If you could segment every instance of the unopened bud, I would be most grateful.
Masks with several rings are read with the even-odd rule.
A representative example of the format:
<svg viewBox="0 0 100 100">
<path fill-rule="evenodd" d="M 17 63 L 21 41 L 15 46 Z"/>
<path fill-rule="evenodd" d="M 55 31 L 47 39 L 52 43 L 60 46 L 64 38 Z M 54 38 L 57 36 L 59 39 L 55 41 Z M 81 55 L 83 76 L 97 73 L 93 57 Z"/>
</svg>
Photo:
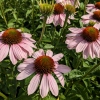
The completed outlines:
<svg viewBox="0 0 100 100">
<path fill-rule="evenodd" d="M 40 9 L 40 10 L 43 16 L 48 16 L 52 13 L 54 8 L 54 4 L 52 3 L 48 4 L 48 2 L 41 2 L 41 0 L 40 1 L 39 5 Z"/>
<path fill-rule="evenodd" d="M 75 7 L 73 5 L 67 4 L 65 6 L 65 11 L 70 13 L 71 14 L 75 12 Z"/>
</svg>

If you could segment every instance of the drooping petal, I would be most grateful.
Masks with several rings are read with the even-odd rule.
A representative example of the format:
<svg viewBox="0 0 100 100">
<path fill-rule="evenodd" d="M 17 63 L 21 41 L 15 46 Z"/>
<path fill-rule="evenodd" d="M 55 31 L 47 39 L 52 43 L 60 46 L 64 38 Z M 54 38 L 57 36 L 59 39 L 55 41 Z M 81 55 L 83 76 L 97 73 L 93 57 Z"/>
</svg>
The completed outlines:
<svg viewBox="0 0 100 100">
<path fill-rule="evenodd" d="M 51 56 L 53 56 L 53 52 L 51 50 L 47 50 L 46 55 L 47 56 L 53 57 Z"/>
<path fill-rule="evenodd" d="M 59 61 L 63 56 L 63 54 L 61 53 L 55 55 L 51 58 L 55 61 Z"/>
<path fill-rule="evenodd" d="M 59 25 L 59 15 L 55 15 L 54 18 L 53 23 L 55 26 Z"/>
<path fill-rule="evenodd" d="M 17 62 L 16 56 L 15 58 L 13 51 L 12 46 L 11 44 L 9 52 L 9 55 L 11 62 L 15 65 Z"/>
<path fill-rule="evenodd" d="M 42 80 L 40 86 L 40 94 L 42 98 L 46 97 L 48 93 L 49 89 L 48 79 L 46 74 L 44 74 L 42 78 Z"/>
<path fill-rule="evenodd" d="M 28 64 L 30 63 L 21 63 L 17 68 L 19 72 L 20 72 L 24 71 L 26 67 L 28 68 L 33 67 L 34 69 L 34 64 L 32 63 Z"/>
<path fill-rule="evenodd" d="M 67 73 L 71 71 L 71 68 L 65 65 L 61 64 L 59 64 L 56 70 L 62 73 Z"/>
<path fill-rule="evenodd" d="M 32 42 L 27 39 L 23 39 L 22 42 L 34 48 L 36 48 L 36 47 Z"/>
<path fill-rule="evenodd" d="M 93 47 L 91 42 L 88 46 L 88 52 L 90 57 L 93 58 L 95 57 L 93 50 L 92 46 Z"/>
<path fill-rule="evenodd" d="M 16 78 L 18 80 L 22 80 L 26 78 L 35 72 L 35 69 L 31 66 L 29 67 L 27 67 L 19 74 L 18 75 Z"/>
<path fill-rule="evenodd" d="M 9 45 L 3 45 L 3 46 L 0 50 L 0 61 L 1 61 L 5 58 L 7 57 L 9 50 Z"/>
<path fill-rule="evenodd" d="M 85 19 L 91 19 L 93 14 L 86 14 L 88 15 L 84 15 L 80 18 Z"/>
<path fill-rule="evenodd" d="M 82 36 L 75 36 L 74 38 L 70 40 L 70 37 L 68 38 L 69 39 L 64 42 L 67 44 L 69 45 L 67 45 L 68 49 L 75 49 L 77 45 L 78 44 L 82 41 L 84 40 L 80 37 Z M 68 40 L 69 40 L 69 41 L 68 42 Z"/>
<path fill-rule="evenodd" d="M 99 52 L 100 48 L 100 44 L 99 46 L 98 42 L 94 42 L 93 44 L 92 42 L 93 50 L 94 54 L 99 58 L 100 58 L 100 50 Z"/>
<path fill-rule="evenodd" d="M 22 36 L 28 38 L 32 37 L 32 35 L 28 33 L 22 33 Z"/>
<path fill-rule="evenodd" d="M 54 15 L 52 15 L 48 17 L 46 23 L 49 24 L 53 22 Z"/>
<path fill-rule="evenodd" d="M 35 92 L 39 85 L 40 81 L 40 75 L 38 74 L 36 74 L 32 79 L 30 82 L 29 86 L 28 84 L 28 90 L 27 88 L 28 94 L 28 95 L 33 94 Z"/>
<path fill-rule="evenodd" d="M 83 52 L 83 57 L 84 59 L 88 58 L 89 53 L 88 49 L 88 45 L 85 50 Z"/>
<path fill-rule="evenodd" d="M 64 78 L 62 74 L 60 72 L 54 71 L 54 72 L 58 78 L 62 86 L 64 87 Z"/>
<path fill-rule="evenodd" d="M 60 14 L 60 17 L 62 21 L 65 21 L 66 15 L 67 14 Z"/>
<path fill-rule="evenodd" d="M 22 55 L 21 57 L 22 54 L 22 51 L 20 47 L 16 44 L 13 44 L 12 46 L 13 52 L 16 58 L 20 60 L 22 59 Z"/>
<path fill-rule="evenodd" d="M 80 42 L 76 47 L 76 52 L 82 52 L 88 45 L 88 43 L 84 40 Z"/>
<path fill-rule="evenodd" d="M 58 86 L 55 79 L 54 78 L 51 74 L 48 74 L 47 78 L 48 77 L 49 86 L 50 90 L 54 96 L 57 96 L 59 91 L 58 90 Z"/>
<path fill-rule="evenodd" d="M 83 28 L 75 28 L 73 27 L 68 29 L 73 33 L 81 33 L 83 30 Z"/>
<path fill-rule="evenodd" d="M 29 53 L 29 55 L 30 57 L 33 53 L 33 49 L 29 46 L 28 45 L 23 43 L 19 43 L 18 45 Z"/>
<path fill-rule="evenodd" d="M 34 59 L 32 58 L 28 58 L 26 59 L 25 59 L 23 63 L 27 64 L 34 63 Z"/>
</svg>

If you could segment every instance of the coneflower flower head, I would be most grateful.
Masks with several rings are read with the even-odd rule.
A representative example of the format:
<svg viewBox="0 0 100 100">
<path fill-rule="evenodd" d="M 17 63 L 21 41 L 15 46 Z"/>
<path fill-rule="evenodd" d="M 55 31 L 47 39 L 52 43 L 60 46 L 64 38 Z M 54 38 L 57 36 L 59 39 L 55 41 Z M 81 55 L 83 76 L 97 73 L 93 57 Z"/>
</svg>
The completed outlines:
<svg viewBox="0 0 100 100">
<path fill-rule="evenodd" d="M 96 2 L 95 5 L 96 8 L 100 9 L 100 2 Z"/>
<path fill-rule="evenodd" d="M 65 7 L 65 12 L 68 13 L 73 14 L 75 11 L 75 7 L 73 5 L 67 4 L 63 7 Z"/>
<path fill-rule="evenodd" d="M 39 4 L 38 2 L 40 9 L 40 11 L 43 16 L 48 16 L 52 13 L 54 8 L 54 4 L 53 1 L 49 3 L 48 2 L 47 0 L 46 1 L 46 3 L 44 0 L 42 1 L 40 0 Z"/>
</svg>

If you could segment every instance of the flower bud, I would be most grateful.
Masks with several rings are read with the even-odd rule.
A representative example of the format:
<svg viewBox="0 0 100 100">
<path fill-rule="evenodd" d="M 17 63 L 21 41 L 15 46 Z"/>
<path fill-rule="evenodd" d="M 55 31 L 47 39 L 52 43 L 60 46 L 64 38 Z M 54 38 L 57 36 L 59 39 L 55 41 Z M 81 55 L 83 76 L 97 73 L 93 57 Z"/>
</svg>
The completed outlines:
<svg viewBox="0 0 100 100">
<path fill-rule="evenodd" d="M 75 7 L 73 5 L 67 4 L 65 6 L 65 11 L 70 13 L 71 14 L 75 12 Z"/>
<path fill-rule="evenodd" d="M 49 4 L 46 0 L 46 3 L 44 0 L 43 2 L 40 0 L 39 6 L 40 8 L 40 12 L 41 12 L 43 16 L 48 16 L 53 12 L 54 6 L 53 2 Z"/>
</svg>

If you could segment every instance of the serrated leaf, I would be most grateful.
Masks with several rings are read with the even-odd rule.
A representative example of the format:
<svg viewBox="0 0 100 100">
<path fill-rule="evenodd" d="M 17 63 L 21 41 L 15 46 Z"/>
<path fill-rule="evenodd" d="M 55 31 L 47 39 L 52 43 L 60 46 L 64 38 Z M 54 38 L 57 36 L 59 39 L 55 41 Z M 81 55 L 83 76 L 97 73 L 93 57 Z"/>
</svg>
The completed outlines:
<svg viewBox="0 0 100 100">
<path fill-rule="evenodd" d="M 73 70 L 69 73 L 69 78 L 72 79 L 81 77 L 83 74 L 80 70 L 75 69 Z"/>
</svg>

